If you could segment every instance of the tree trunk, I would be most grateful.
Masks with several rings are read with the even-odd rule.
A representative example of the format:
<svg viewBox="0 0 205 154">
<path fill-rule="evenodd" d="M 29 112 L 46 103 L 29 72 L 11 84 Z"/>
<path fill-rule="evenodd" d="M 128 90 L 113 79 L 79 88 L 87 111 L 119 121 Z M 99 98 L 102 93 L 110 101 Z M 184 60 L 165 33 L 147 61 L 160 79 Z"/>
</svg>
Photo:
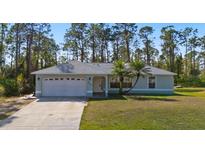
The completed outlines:
<svg viewBox="0 0 205 154">
<path fill-rule="evenodd" d="M 192 55 L 192 51 L 191 49 L 190 58 L 190 64 L 191 76 L 192 74 L 193 67 L 192 64 L 193 56 Z"/>
<path fill-rule="evenodd" d="M 129 45 L 129 41 L 130 40 L 126 39 L 126 43 L 127 55 L 127 59 L 128 57 L 127 62 L 130 62 L 130 54 Z"/>
<path fill-rule="evenodd" d="M 171 49 L 169 47 L 169 71 L 172 71 L 172 65 L 171 67 L 172 62 L 172 58 Z"/>
<path fill-rule="evenodd" d="M 137 73 L 136 79 L 134 83 L 131 88 L 126 91 L 125 94 L 130 92 L 136 85 L 139 79 L 140 75 L 140 73 Z"/>
<path fill-rule="evenodd" d="M 39 27 L 38 37 L 38 41 L 37 46 L 36 56 L 35 69 L 38 70 L 39 68 L 39 60 L 40 54 L 40 50 L 41 46 L 40 48 L 41 44 L 40 46 L 41 36 L 41 28 Z"/>
<path fill-rule="evenodd" d="M 188 53 L 187 41 L 185 47 L 186 48 L 185 51 L 186 49 L 185 54 L 186 54 L 185 59 L 185 75 L 186 77 L 188 72 L 186 71 L 188 71 L 187 66 L 188 68 L 187 64 L 188 66 L 187 61 L 187 51 Z"/>
<path fill-rule="evenodd" d="M 119 60 L 119 43 L 117 39 L 116 44 L 116 56 L 117 54 L 116 60 Z"/>
<path fill-rule="evenodd" d="M 40 61 L 41 69 L 44 68 L 43 63 L 43 58 L 41 58 Z"/>
<path fill-rule="evenodd" d="M 120 85 L 119 90 L 119 94 L 122 95 L 123 93 L 123 84 L 124 78 L 125 77 L 121 76 L 119 78 L 119 85 L 120 83 L 119 87 Z"/>
<path fill-rule="evenodd" d="M 3 53 L 4 48 L 3 50 L 4 36 L 4 27 L 2 22 L 1 27 L 1 37 L 0 50 L 0 70 L 2 68 L 3 64 L 3 58 L 4 60 Z"/>
<path fill-rule="evenodd" d="M 174 48 L 172 47 L 169 48 L 170 58 L 169 56 L 170 60 L 170 71 L 173 72 L 174 72 L 174 66 L 175 68 L 174 63 L 174 55 L 175 57 L 174 52 Z"/>
<path fill-rule="evenodd" d="M 109 63 L 110 61 L 110 52 L 107 45 L 106 44 L 107 57 L 107 58 L 106 62 Z"/>
<path fill-rule="evenodd" d="M 15 75 L 16 79 L 18 75 L 18 70 L 19 66 L 18 68 L 19 62 L 19 54 L 18 56 L 19 50 L 19 25 L 17 22 L 16 27 L 16 39 L 15 37 L 16 41 L 15 39 L 16 43 L 15 50 L 16 50 L 15 57 L 15 63 L 16 67 L 15 71 Z"/>
<path fill-rule="evenodd" d="M 100 58 L 100 62 L 102 62 L 103 64 L 104 60 L 104 51 L 102 45 L 101 47 Z"/>
<path fill-rule="evenodd" d="M 174 67 L 175 69 L 175 60 L 174 47 L 172 50 L 172 72 L 176 71 L 175 70 Z"/>
<path fill-rule="evenodd" d="M 92 62 L 95 62 L 96 61 L 95 56 L 95 39 L 93 35 L 92 40 Z"/>
<path fill-rule="evenodd" d="M 33 34 L 34 28 L 32 24 L 31 26 L 31 31 L 29 35 L 27 37 L 27 70 L 26 77 L 29 81 L 30 77 L 31 69 L 32 65 L 31 58 L 32 51 L 30 50 L 32 50 L 33 38 Z"/>
<path fill-rule="evenodd" d="M 84 60 L 85 55 L 84 54 L 84 45 L 82 45 L 81 52 L 81 62 L 85 61 Z"/>
<path fill-rule="evenodd" d="M 146 61 L 147 65 L 150 65 L 150 56 L 149 51 L 148 42 L 146 42 L 146 56 L 147 54 L 146 58 L 147 57 Z"/>
<path fill-rule="evenodd" d="M 74 51 L 76 56 L 77 62 L 79 58 L 78 52 L 78 49 L 77 49 Z"/>
<path fill-rule="evenodd" d="M 203 67 L 205 70 L 205 57 L 203 57 Z"/>
<path fill-rule="evenodd" d="M 196 68 L 196 52 L 194 48 L 193 53 L 193 70 L 197 69 Z"/>
<path fill-rule="evenodd" d="M 117 55 L 116 50 L 115 43 L 113 43 L 113 57 L 112 61 L 113 61 L 117 60 Z"/>
<path fill-rule="evenodd" d="M 29 77 L 29 72 L 30 66 L 29 62 L 30 64 L 29 59 L 29 36 L 27 36 L 26 45 L 26 67 L 27 65 L 26 70 L 26 79 L 30 78 Z"/>
</svg>

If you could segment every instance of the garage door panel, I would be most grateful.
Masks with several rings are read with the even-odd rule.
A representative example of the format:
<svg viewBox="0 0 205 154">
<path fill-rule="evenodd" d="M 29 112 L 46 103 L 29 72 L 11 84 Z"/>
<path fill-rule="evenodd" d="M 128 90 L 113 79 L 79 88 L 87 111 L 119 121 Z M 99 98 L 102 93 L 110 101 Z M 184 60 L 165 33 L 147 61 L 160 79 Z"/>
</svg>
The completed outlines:
<svg viewBox="0 0 205 154">
<path fill-rule="evenodd" d="M 84 80 L 67 80 L 63 79 L 65 80 L 43 80 L 43 84 L 42 86 L 43 92 L 43 96 L 86 96 L 86 81 Z"/>
</svg>

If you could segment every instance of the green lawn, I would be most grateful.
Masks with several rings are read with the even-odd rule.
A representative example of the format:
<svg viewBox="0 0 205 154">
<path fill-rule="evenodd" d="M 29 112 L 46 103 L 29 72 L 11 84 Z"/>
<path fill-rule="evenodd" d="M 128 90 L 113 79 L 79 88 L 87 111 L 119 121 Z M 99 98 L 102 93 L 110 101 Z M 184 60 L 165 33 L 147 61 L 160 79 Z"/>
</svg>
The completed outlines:
<svg viewBox="0 0 205 154">
<path fill-rule="evenodd" d="M 176 90 L 174 95 L 170 96 L 114 96 L 107 99 L 90 99 L 87 106 L 84 111 L 81 122 L 80 129 L 92 129 L 110 130 L 114 129 L 125 130 L 137 130 L 135 129 L 143 130 L 141 129 L 150 130 L 165 130 L 169 129 L 173 130 L 184 129 L 190 130 L 191 129 L 205 129 L 205 88 L 180 88 Z"/>
</svg>

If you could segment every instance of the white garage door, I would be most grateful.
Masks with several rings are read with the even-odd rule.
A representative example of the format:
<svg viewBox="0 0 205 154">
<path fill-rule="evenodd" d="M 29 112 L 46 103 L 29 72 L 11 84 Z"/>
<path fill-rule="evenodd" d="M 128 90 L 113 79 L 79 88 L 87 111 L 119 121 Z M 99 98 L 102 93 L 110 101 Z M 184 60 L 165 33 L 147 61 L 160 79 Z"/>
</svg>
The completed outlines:
<svg viewBox="0 0 205 154">
<path fill-rule="evenodd" d="M 85 79 L 81 77 L 82 78 L 74 77 L 68 77 L 64 78 L 59 77 L 57 78 L 44 78 L 42 84 L 43 96 L 86 96 L 86 83 Z"/>
</svg>

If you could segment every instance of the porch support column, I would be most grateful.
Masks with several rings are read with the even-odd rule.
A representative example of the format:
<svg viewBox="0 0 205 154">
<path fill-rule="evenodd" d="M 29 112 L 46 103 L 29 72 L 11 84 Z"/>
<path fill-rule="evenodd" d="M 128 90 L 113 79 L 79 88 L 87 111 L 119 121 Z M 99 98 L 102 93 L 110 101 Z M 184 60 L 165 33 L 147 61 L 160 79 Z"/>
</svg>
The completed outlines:
<svg viewBox="0 0 205 154">
<path fill-rule="evenodd" d="M 106 74 L 105 79 L 105 95 L 107 98 L 108 94 L 108 76 Z"/>
<path fill-rule="evenodd" d="M 88 97 L 92 97 L 93 95 L 93 76 L 87 76 L 87 95 Z"/>
</svg>

